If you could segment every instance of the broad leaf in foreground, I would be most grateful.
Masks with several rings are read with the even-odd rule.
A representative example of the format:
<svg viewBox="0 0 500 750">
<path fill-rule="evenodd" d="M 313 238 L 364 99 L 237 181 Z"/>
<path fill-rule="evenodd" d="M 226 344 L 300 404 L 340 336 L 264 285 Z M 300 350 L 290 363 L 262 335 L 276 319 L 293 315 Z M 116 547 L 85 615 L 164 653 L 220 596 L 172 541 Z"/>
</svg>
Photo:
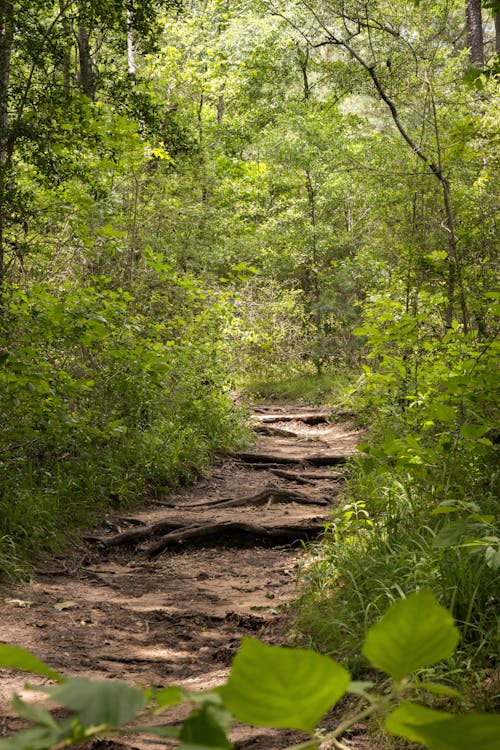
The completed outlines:
<svg viewBox="0 0 500 750">
<path fill-rule="evenodd" d="M 117 727 L 132 721 L 141 709 L 145 707 L 147 700 L 145 692 L 131 686 L 124 682 L 113 680 L 87 680 L 79 678 L 65 681 L 54 687 L 43 688 L 44 692 L 48 693 L 52 699 L 74 712 L 84 727 L 91 726 L 98 726 Z"/>
<path fill-rule="evenodd" d="M 309 650 L 269 646 L 252 639 L 244 639 L 241 649 L 234 660 L 227 684 L 220 690 L 224 703 L 238 720 L 252 725 L 312 731 L 320 719 L 347 691 L 350 680 L 349 673 L 341 666 L 328 657 Z"/>
<path fill-rule="evenodd" d="M 455 716 L 451 714 L 434 710 L 408 702 L 404 702 L 387 718 L 385 726 L 390 733 L 412 741 L 421 743 L 430 750 L 500 750 L 500 716 L 489 714 L 465 714 Z"/>
<path fill-rule="evenodd" d="M 0 644 L 0 668 L 6 668 L 17 669 L 23 671 L 48 677 L 54 680 L 61 680 L 62 676 L 39 659 L 29 652 L 19 647 L 4 644 Z"/>
<path fill-rule="evenodd" d="M 233 747 L 232 743 L 227 739 L 226 730 L 230 725 L 231 721 L 231 717 L 225 709 L 221 707 L 208 704 L 204 704 L 194 712 L 185 720 L 180 734 L 180 738 L 184 744 L 181 747 L 187 746 L 200 747 L 208 747 L 214 750 L 228 750 Z"/>
<path fill-rule="evenodd" d="M 459 635 L 450 613 L 438 603 L 431 592 L 423 591 L 411 595 L 407 598 L 394 604 L 381 619 L 369 629 L 362 651 L 363 655 L 376 667 L 387 673 L 395 679 L 400 680 L 419 668 L 433 664 L 451 655 L 458 643 Z"/>
<path fill-rule="evenodd" d="M 66 720 L 59 725 L 54 727 L 43 725 L 34 726 L 18 732 L 11 737 L 0 740 L 0 750 L 47 750 L 64 742 L 71 733 L 71 720 Z"/>
</svg>

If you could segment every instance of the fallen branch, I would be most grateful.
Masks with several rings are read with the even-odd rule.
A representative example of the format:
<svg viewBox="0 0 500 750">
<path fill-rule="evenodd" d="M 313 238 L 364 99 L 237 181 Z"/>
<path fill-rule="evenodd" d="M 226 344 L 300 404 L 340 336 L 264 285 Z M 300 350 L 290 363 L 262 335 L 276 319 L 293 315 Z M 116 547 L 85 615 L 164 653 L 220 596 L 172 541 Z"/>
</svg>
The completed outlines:
<svg viewBox="0 0 500 750">
<path fill-rule="evenodd" d="M 169 533 L 149 548 L 145 553 L 148 558 L 154 558 L 169 547 L 180 545 L 186 542 L 206 538 L 210 536 L 219 535 L 225 538 L 229 535 L 238 537 L 250 535 L 254 541 L 269 541 L 277 544 L 282 543 L 293 543 L 304 539 L 315 538 L 324 531 L 324 522 L 320 523 L 315 522 L 305 526 L 284 526 L 266 527 L 255 524 L 242 522 L 223 522 L 204 526 L 200 525 Z"/>
</svg>

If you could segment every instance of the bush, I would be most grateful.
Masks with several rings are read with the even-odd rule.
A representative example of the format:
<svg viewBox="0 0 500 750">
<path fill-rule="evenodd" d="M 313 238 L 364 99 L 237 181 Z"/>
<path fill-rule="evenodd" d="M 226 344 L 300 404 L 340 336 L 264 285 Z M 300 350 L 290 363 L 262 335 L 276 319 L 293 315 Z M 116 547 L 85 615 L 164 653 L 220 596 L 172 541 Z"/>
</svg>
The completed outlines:
<svg viewBox="0 0 500 750">
<path fill-rule="evenodd" d="M 109 507 L 132 507 L 145 492 L 156 493 L 193 478 L 205 466 L 216 451 L 228 450 L 246 437 L 241 417 L 225 393 L 228 372 L 222 352 L 221 300 L 197 289 L 193 281 L 173 277 L 166 291 L 151 291 L 147 303 L 156 305 L 155 319 L 142 314 L 140 298 L 109 285 L 109 279 L 99 278 L 81 289 L 64 286 L 34 285 L 29 292 L 13 289 L 3 319 L 5 343 L 0 362 L 0 386 L 4 395 L 4 420 L 0 437 L 0 574 L 15 576 L 42 553 L 57 550 L 79 528 L 96 522 Z"/>
</svg>

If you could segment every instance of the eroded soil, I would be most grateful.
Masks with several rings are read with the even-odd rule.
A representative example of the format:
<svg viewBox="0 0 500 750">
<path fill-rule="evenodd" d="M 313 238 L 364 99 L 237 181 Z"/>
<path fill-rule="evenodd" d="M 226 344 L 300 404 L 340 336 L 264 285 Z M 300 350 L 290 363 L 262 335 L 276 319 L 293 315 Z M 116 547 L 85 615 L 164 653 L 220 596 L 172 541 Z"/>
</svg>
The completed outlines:
<svg viewBox="0 0 500 750">
<path fill-rule="evenodd" d="M 254 425 L 259 434 L 256 443 L 242 455 L 221 460 L 194 486 L 178 491 L 130 516 L 109 516 L 105 527 L 97 530 L 63 559 L 55 559 L 27 585 L 5 592 L 0 602 L 0 641 L 25 647 L 65 674 L 106 678 L 120 678 L 141 686 L 179 684 L 190 689 L 205 689 L 221 683 L 243 636 L 249 635 L 270 643 L 286 643 L 288 633 L 286 607 L 296 593 L 297 571 L 304 553 L 300 544 L 293 543 L 293 530 L 297 527 L 297 540 L 315 536 L 342 488 L 342 460 L 354 451 L 359 435 L 348 423 L 327 423 L 325 410 L 273 406 L 256 410 Z M 199 529 L 216 523 L 221 524 L 211 536 L 172 541 L 162 553 L 147 555 L 163 534 L 152 534 L 138 542 L 109 545 L 121 533 L 160 522 Z M 24 678 L 14 671 L 0 669 L 0 736 L 7 736 L 20 726 L 9 705 L 13 691 L 32 701 L 38 695 L 23 690 Z M 298 733 L 237 727 L 233 736 L 238 748 L 274 750 L 300 740 Z M 269 489 L 286 493 L 236 507 L 217 507 L 224 501 L 261 495 Z M 269 530 L 285 527 L 292 535 L 286 542 L 252 534 L 252 525 Z M 111 744 L 143 749 L 158 743 L 140 738 L 127 738 Z M 351 738 L 352 749 L 369 748 L 362 736 Z M 180 709 L 173 710 L 172 721 L 181 717 Z M 43 684 L 43 679 L 30 679 L 30 683 Z M 333 466 L 328 466 L 328 456 L 332 456 Z"/>
</svg>

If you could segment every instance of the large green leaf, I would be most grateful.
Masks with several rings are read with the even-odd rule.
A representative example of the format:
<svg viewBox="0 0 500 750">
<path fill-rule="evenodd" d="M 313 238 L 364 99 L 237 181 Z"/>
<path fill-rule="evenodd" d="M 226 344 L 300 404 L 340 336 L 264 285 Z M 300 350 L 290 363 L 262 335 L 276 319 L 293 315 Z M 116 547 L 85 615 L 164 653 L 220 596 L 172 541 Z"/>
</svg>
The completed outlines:
<svg viewBox="0 0 500 750">
<path fill-rule="evenodd" d="M 406 701 L 393 711 L 386 720 L 386 729 L 393 734 L 417 742 L 421 743 L 431 750 L 500 750 L 500 716 L 489 714 L 467 714 L 456 716 L 443 712 L 437 711 Z"/>
<path fill-rule="evenodd" d="M 404 702 L 393 711 L 387 718 L 385 724 L 385 728 L 392 734 L 404 737 L 409 740 L 419 742 L 419 727 L 428 724 L 436 724 L 441 721 L 446 721 L 452 718 L 452 714 L 433 710 L 420 705 L 409 702 Z"/>
<path fill-rule="evenodd" d="M 232 748 L 232 745 L 227 738 L 226 733 L 227 723 L 230 716 L 224 708 L 206 703 L 189 716 L 184 723 L 180 735 L 180 739 L 188 746 L 198 746 L 209 747 L 215 750 L 226 750 Z"/>
<path fill-rule="evenodd" d="M 18 715 L 27 720 L 54 729 L 57 725 L 52 715 L 48 710 L 41 706 L 33 705 L 27 703 L 23 701 L 16 695 L 13 696 L 12 704 L 14 709 Z"/>
<path fill-rule="evenodd" d="M 348 689 L 350 677 L 346 670 L 328 657 L 309 650 L 269 646 L 252 639 L 244 639 L 241 649 L 234 660 L 227 684 L 220 689 L 225 704 L 237 719 L 252 725 L 265 726 L 311 731 L 323 716 L 344 694 Z"/>
<path fill-rule="evenodd" d="M 0 668 L 10 668 L 28 672 L 48 677 L 55 680 L 61 680 L 62 676 L 39 659 L 29 652 L 19 647 L 4 644 L 0 644 Z"/>
<path fill-rule="evenodd" d="M 87 680 L 79 678 L 65 681 L 53 687 L 44 688 L 44 692 L 48 693 L 52 699 L 71 710 L 76 714 L 83 726 L 98 726 L 102 725 L 116 727 L 130 722 L 147 703 L 147 699 L 144 691 L 131 687 L 125 682 L 110 680 Z"/>
<path fill-rule="evenodd" d="M 71 720 L 66 720 L 59 725 L 54 727 L 42 726 L 37 725 L 21 731 L 6 739 L 0 740 L 0 750 L 47 750 L 59 744 L 71 734 Z"/>
<path fill-rule="evenodd" d="M 392 606 L 379 622 L 372 626 L 368 631 L 362 651 L 363 655 L 376 667 L 399 680 L 421 667 L 431 665 L 452 654 L 458 642 L 459 635 L 450 613 L 438 604 L 431 592 L 425 591 L 413 594 Z"/>
<path fill-rule="evenodd" d="M 188 699 L 188 695 L 183 689 L 176 686 L 170 686 L 161 689 L 154 694 L 155 699 L 158 707 L 158 712 L 163 709 L 180 703 Z"/>
</svg>

